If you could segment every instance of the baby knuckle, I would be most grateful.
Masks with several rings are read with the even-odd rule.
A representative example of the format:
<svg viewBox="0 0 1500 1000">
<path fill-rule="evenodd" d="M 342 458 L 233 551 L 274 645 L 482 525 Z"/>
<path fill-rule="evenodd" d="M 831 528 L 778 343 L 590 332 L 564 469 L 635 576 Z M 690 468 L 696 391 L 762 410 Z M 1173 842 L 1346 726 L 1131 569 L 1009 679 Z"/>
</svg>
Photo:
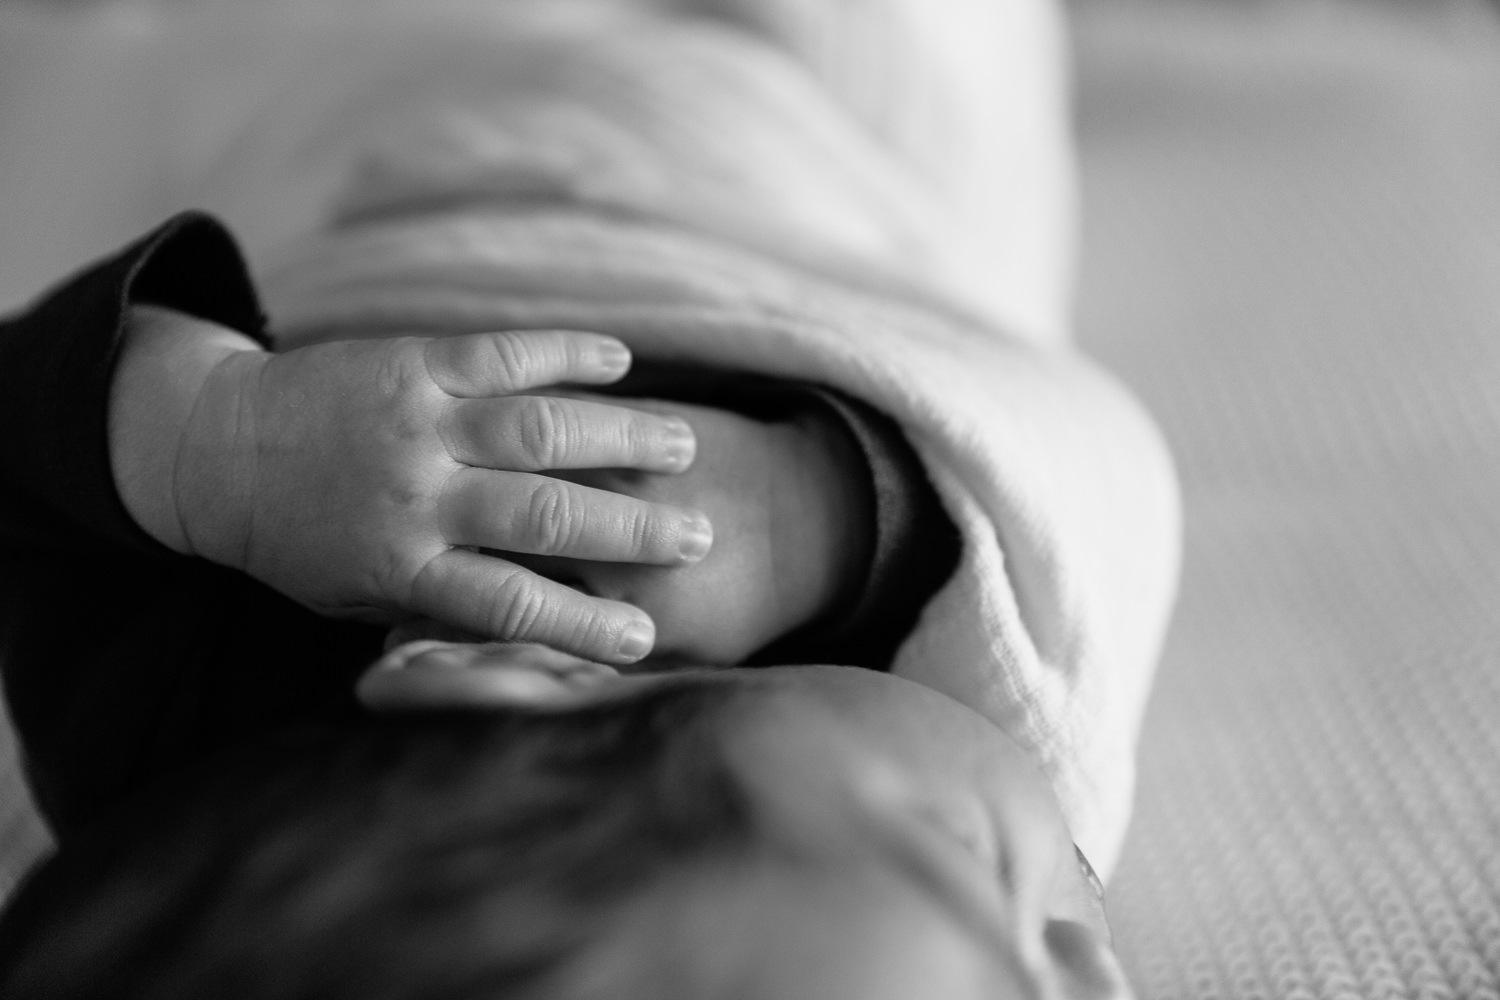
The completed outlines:
<svg viewBox="0 0 1500 1000">
<path fill-rule="evenodd" d="M 494 636 L 507 639 L 520 638 L 536 635 L 546 616 L 545 597 L 533 580 L 521 571 L 506 576 L 495 585 L 491 600 L 489 619 L 490 632 Z"/>
<path fill-rule="evenodd" d="M 508 334 L 497 334 L 486 338 L 485 344 L 489 359 L 501 381 L 512 384 L 524 381 L 535 361 L 533 353 L 524 339 Z"/>
<path fill-rule="evenodd" d="M 443 551 L 439 549 L 416 557 L 411 563 L 391 561 L 382 567 L 390 585 L 399 596 L 397 605 L 406 609 L 431 614 L 441 614 L 437 609 L 446 605 L 445 588 L 448 578 L 442 557 Z"/>
<path fill-rule="evenodd" d="M 462 456 L 465 451 L 465 442 L 470 439 L 483 439 L 485 427 L 464 408 L 450 405 L 441 409 L 432 425 L 437 442 L 448 456 Z"/>
<path fill-rule="evenodd" d="M 663 520 L 651 507 L 641 504 L 633 504 L 624 512 L 620 535 L 628 540 L 632 559 L 645 556 L 663 548 L 667 533 Z"/>
<path fill-rule="evenodd" d="M 405 595 L 406 604 L 411 602 L 410 595 L 414 589 L 415 582 L 424 568 L 421 562 L 413 560 L 408 552 L 396 545 L 387 543 L 372 546 L 368 564 L 365 568 L 367 592 L 400 603 Z"/>
<path fill-rule="evenodd" d="M 386 340 L 375 353 L 373 379 L 378 397 L 388 399 L 403 399 L 416 395 L 418 389 L 426 380 L 427 373 L 425 355 L 420 339 L 411 336 Z"/>
<path fill-rule="evenodd" d="M 522 409 L 517 431 L 522 458 L 532 469 L 555 469 L 562 460 L 574 435 L 570 412 L 559 400 L 549 397 L 532 397 Z"/>
<path fill-rule="evenodd" d="M 578 530 L 572 495 L 565 485 L 555 480 L 546 480 L 537 484 L 530 497 L 527 507 L 525 532 L 531 544 L 530 551 L 536 554 L 556 555 L 565 553 L 574 541 Z"/>
</svg>

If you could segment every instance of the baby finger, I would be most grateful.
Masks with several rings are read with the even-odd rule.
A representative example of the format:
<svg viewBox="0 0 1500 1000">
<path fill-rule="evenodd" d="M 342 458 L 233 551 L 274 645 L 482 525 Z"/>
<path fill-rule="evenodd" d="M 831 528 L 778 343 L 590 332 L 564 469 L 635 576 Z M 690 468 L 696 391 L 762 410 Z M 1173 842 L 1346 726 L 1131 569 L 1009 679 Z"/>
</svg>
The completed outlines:
<svg viewBox="0 0 1500 1000">
<path fill-rule="evenodd" d="M 595 401 L 555 396 L 509 396 L 495 398 L 454 400 L 443 422 L 443 435 L 452 458 L 465 464 L 489 469 L 529 471 L 606 468 L 624 468 L 669 473 L 685 471 L 691 464 L 697 447 L 692 427 L 681 417 Z"/>
<path fill-rule="evenodd" d="M 482 397 L 503 395 L 560 383 L 606 384 L 619 380 L 629 368 L 632 355 L 620 340 L 604 335 L 571 331 L 550 330 L 485 333 L 431 339 L 423 344 L 423 355 L 429 377 L 440 389 L 456 397 Z"/>
<path fill-rule="evenodd" d="M 700 561 L 712 547 L 712 525 L 702 512 L 651 502 L 532 473 L 493 471 L 471 468 L 457 471 L 449 480 L 440 507 L 439 520 L 446 542 L 454 545 L 592 561 L 677 565 Z"/>
<path fill-rule="evenodd" d="M 501 558 L 456 548 L 431 558 L 413 583 L 413 610 L 474 633 L 507 641 L 540 643 L 587 659 L 610 663 L 631 663 L 651 652 L 656 632 L 648 615 L 631 605 L 589 596 L 555 581 L 551 581 Z"/>
</svg>

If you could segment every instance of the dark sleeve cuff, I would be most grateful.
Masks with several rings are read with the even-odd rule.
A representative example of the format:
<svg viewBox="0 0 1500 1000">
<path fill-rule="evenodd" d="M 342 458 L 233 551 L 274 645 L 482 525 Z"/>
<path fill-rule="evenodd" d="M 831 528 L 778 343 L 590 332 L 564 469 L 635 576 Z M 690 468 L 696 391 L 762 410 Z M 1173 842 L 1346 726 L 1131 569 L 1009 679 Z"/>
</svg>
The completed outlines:
<svg viewBox="0 0 1500 1000">
<path fill-rule="evenodd" d="M 41 543 L 48 548 L 81 551 L 103 542 L 164 551 L 132 521 L 117 493 L 109 457 L 108 414 L 110 386 L 132 304 L 164 305 L 231 328 L 267 344 L 265 321 L 244 261 L 230 234 L 215 220 L 198 212 L 179 215 L 109 259 L 86 270 L 46 294 L 32 309 L 0 325 L 0 427 L 0 483 L 6 495 L 2 502 L 17 515 L 4 517 L 5 524 L 25 523 L 27 537 L 0 541 Z"/>
<path fill-rule="evenodd" d="M 910 635 L 923 608 L 955 570 L 961 549 L 958 531 L 944 511 L 919 459 L 895 422 L 879 411 L 838 391 L 816 386 L 795 386 L 807 406 L 817 407 L 823 419 L 835 422 L 857 447 L 867 466 L 875 516 L 870 563 L 841 606 L 831 614 L 757 652 L 749 662 L 756 664 L 829 663 L 888 670 L 902 642 Z"/>
</svg>

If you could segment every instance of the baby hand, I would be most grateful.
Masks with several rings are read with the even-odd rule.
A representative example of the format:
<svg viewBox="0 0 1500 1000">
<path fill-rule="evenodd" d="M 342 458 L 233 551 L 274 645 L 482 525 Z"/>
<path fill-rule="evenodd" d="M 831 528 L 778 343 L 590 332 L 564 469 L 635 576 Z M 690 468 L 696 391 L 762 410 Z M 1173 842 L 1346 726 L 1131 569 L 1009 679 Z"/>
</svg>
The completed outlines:
<svg viewBox="0 0 1500 1000">
<path fill-rule="evenodd" d="M 527 390 L 557 383 L 607 384 L 623 375 L 631 360 L 623 344 L 606 336 L 552 331 L 325 343 L 276 355 L 241 349 L 226 353 L 207 370 L 171 463 L 171 501 L 177 523 L 152 532 L 168 544 L 245 571 L 323 614 L 390 622 L 413 614 L 430 617 L 477 635 L 541 643 L 603 661 L 632 661 L 648 653 L 654 640 L 654 624 L 637 607 L 580 593 L 479 548 L 599 562 L 675 566 L 700 560 L 710 548 L 711 528 L 705 515 L 677 504 L 623 495 L 537 474 L 543 470 L 617 468 L 676 474 L 691 465 L 697 442 L 681 418 L 582 399 L 526 395 Z M 162 310 L 139 310 L 138 323 L 201 322 Z M 116 393 L 130 382 L 117 374 Z"/>
</svg>

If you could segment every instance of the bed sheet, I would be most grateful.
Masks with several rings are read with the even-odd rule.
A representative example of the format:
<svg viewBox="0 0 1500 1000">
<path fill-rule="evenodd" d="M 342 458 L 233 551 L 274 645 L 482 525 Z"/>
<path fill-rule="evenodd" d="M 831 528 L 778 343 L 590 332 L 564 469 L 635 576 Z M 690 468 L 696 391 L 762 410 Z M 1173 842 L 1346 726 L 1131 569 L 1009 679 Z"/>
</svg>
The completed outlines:
<svg viewBox="0 0 1500 1000">
<path fill-rule="evenodd" d="M 1137 388 L 1162 422 L 1183 474 L 1188 538 L 1181 602 L 1145 727 L 1136 819 L 1111 896 L 1119 943 L 1142 1000 L 1289 998 L 1483 998 L 1500 996 L 1500 153 L 1500 19 L 1490 3 L 1115 2 L 1076 6 L 1086 220 L 1080 323 L 1084 342 Z"/>
</svg>

